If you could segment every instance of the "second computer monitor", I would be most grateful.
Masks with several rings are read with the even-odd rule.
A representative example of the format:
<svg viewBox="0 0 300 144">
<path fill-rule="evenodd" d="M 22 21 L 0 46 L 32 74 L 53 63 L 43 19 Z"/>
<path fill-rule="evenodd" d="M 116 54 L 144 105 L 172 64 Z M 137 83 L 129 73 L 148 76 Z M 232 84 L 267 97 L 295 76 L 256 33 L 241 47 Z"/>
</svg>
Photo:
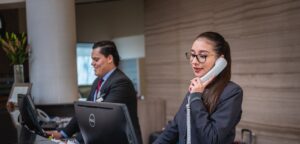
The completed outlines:
<svg viewBox="0 0 300 144">
<path fill-rule="evenodd" d="M 119 144 L 138 144 L 137 139 L 127 108 L 125 104 L 107 103 L 104 102 L 98 103 L 82 101 L 77 101 L 79 102 L 75 102 L 75 113 L 85 144 L 99 143 L 108 144 L 118 143 Z"/>
<path fill-rule="evenodd" d="M 19 106 L 20 113 L 22 120 L 22 124 L 24 125 L 31 130 L 38 134 L 42 136 L 46 136 L 45 132 L 44 131 L 40 125 L 39 122 L 37 115 L 37 112 L 34 104 L 30 95 L 26 94 L 18 94 L 18 108 Z"/>
</svg>

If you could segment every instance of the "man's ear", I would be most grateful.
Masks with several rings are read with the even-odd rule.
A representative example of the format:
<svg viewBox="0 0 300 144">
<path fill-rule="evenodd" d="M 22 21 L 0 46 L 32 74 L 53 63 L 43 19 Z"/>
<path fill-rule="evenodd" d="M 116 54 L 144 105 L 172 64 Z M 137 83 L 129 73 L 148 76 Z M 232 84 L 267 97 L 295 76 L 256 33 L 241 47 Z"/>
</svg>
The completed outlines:
<svg viewBox="0 0 300 144">
<path fill-rule="evenodd" d="M 108 63 L 113 63 L 113 56 L 112 55 L 108 55 L 107 60 L 108 58 Z"/>
</svg>

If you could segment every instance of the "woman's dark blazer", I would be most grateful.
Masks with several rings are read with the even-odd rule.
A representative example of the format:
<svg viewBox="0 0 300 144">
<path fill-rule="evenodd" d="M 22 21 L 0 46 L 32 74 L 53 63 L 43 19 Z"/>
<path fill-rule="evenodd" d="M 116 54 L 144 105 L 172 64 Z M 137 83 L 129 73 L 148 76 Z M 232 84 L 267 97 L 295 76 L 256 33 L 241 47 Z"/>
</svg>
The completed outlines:
<svg viewBox="0 0 300 144">
<path fill-rule="evenodd" d="M 241 119 L 242 109 L 241 110 L 242 102 L 243 92 L 240 86 L 230 81 L 222 93 L 215 109 L 211 114 L 207 112 L 207 110 L 203 104 L 201 97 L 203 95 L 200 93 L 188 93 L 185 98 L 180 108 L 172 122 L 169 124 L 163 132 L 154 143 L 157 144 L 171 144 L 179 142 L 179 144 L 186 144 L 186 109 L 187 99 L 189 95 L 192 99 L 190 107 L 191 107 L 191 144 L 229 144 L 233 143 L 235 136 L 235 128 L 237 124 Z"/>
<path fill-rule="evenodd" d="M 101 90 L 101 96 L 103 96 L 103 102 L 121 103 L 126 104 L 127 107 L 137 136 L 139 142 L 141 143 L 141 135 L 139 123 L 137 113 L 137 101 L 136 92 L 133 85 L 131 81 L 122 71 L 117 68 L 109 77 L 102 86 L 100 92 Z M 74 133 L 79 132 L 79 127 L 77 123 L 77 121 L 75 117 L 73 117 L 70 122 L 63 130 L 68 136 L 72 136 Z M 89 95 L 87 99 L 89 101 L 93 101 L 94 97 L 94 95 L 99 79 L 98 77 L 93 83 L 90 94 Z"/>
</svg>

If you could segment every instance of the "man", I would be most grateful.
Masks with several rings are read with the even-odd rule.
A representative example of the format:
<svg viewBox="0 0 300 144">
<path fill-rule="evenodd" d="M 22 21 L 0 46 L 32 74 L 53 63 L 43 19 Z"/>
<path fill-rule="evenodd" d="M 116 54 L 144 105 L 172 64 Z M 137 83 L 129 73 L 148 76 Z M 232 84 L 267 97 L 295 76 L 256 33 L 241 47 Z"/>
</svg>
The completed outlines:
<svg viewBox="0 0 300 144">
<path fill-rule="evenodd" d="M 132 83 L 126 75 L 122 71 L 117 68 L 119 64 L 120 58 L 117 50 L 115 44 L 111 41 L 101 41 L 94 44 L 92 52 L 92 65 L 94 68 L 95 74 L 97 77 L 93 83 L 90 94 L 87 99 L 88 101 L 101 102 L 124 103 L 127 107 L 135 130 L 139 143 L 142 143 L 140 128 L 137 115 L 137 103 L 136 92 Z M 77 121 L 75 117 L 73 117 L 67 126 L 60 131 L 56 131 L 48 132 L 48 134 L 53 135 L 54 138 L 58 139 L 71 137 L 74 133 L 79 132 L 79 127 Z M 76 138 L 79 142 L 82 141 L 80 134 Z"/>
</svg>

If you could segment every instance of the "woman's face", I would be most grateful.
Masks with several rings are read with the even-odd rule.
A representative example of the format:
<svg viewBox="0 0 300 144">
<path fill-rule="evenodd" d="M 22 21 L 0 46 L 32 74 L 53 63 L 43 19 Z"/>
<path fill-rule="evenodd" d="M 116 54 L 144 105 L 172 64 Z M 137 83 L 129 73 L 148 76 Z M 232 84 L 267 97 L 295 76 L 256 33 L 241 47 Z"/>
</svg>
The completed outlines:
<svg viewBox="0 0 300 144">
<path fill-rule="evenodd" d="M 193 44 L 191 49 L 190 52 L 191 55 L 190 59 L 190 63 L 192 67 L 194 74 L 197 77 L 201 77 L 205 75 L 214 65 L 217 58 L 217 54 L 214 50 L 215 46 L 215 43 L 205 38 L 198 38 Z M 194 56 L 198 55 L 197 56 L 197 57 Z"/>
</svg>

